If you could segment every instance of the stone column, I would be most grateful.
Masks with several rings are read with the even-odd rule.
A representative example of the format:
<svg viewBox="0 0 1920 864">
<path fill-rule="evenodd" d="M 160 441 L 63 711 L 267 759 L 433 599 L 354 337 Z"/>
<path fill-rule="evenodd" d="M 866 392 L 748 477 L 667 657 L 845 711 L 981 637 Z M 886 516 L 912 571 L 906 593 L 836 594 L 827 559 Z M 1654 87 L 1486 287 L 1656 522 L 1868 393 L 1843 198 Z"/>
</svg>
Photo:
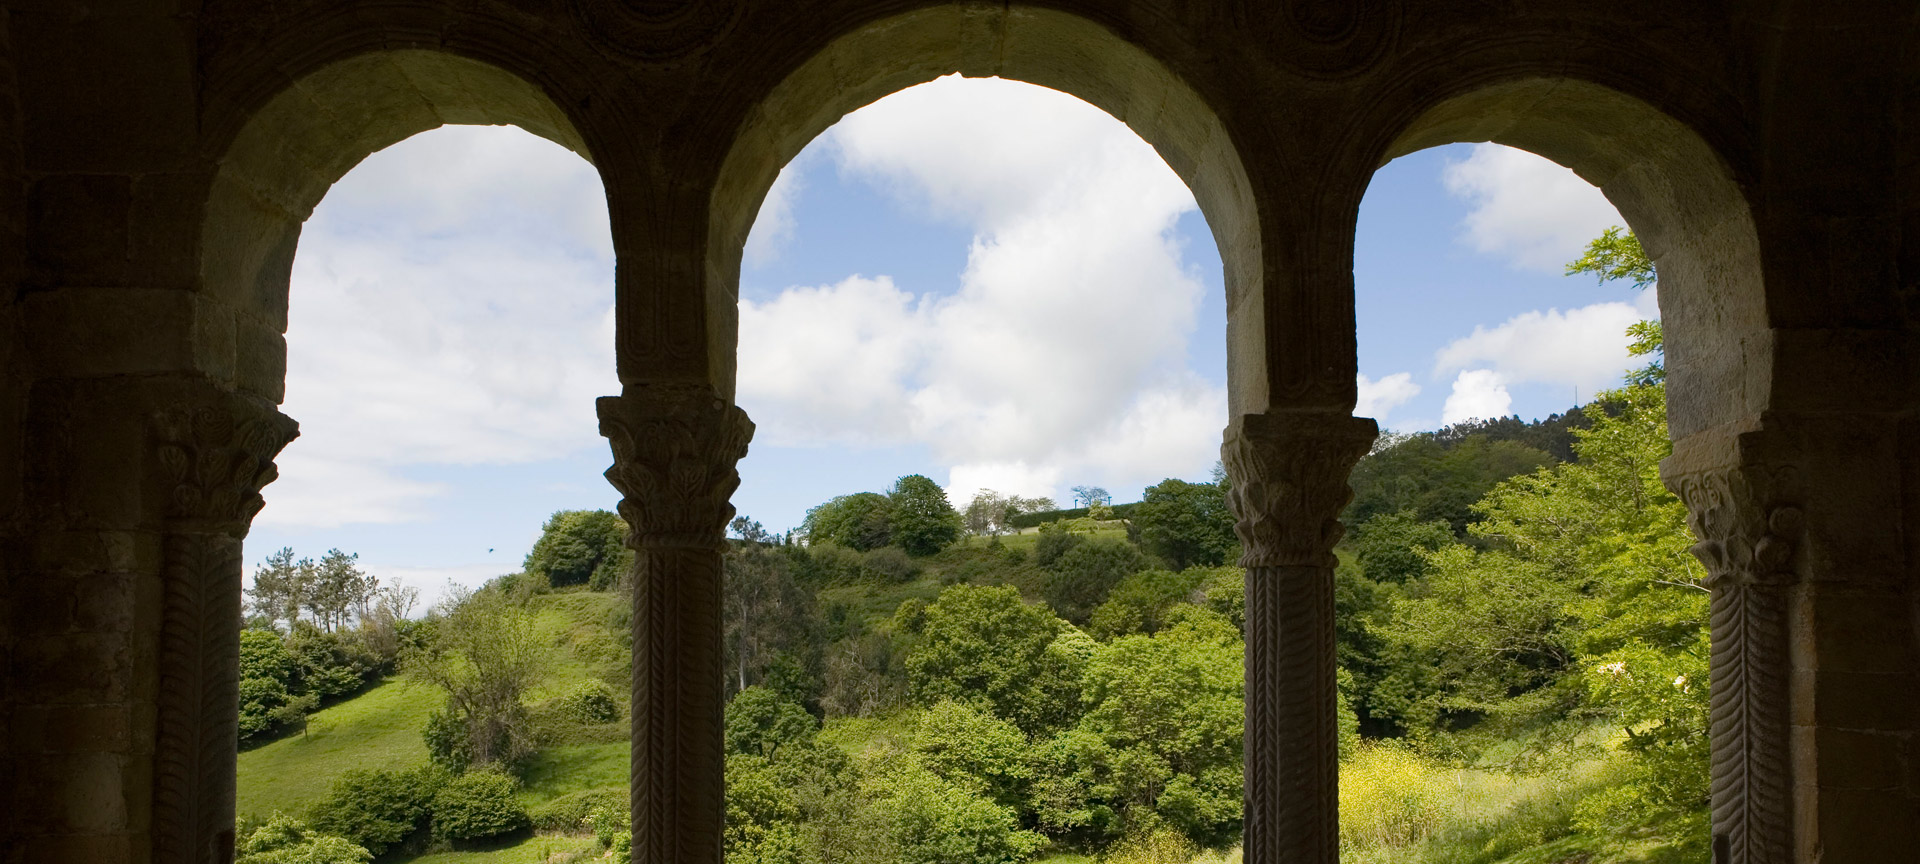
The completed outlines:
<svg viewBox="0 0 1920 864">
<path fill-rule="evenodd" d="M 637 555 L 631 578 L 633 610 L 631 801 L 633 820 L 633 861 L 642 864 L 721 864 L 724 809 L 722 562 L 726 527 L 734 512 L 729 499 L 739 482 L 735 464 L 745 455 L 754 427 L 745 414 L 703 385 L 630 385 L 623 396 L 598 399 L 601 433 L 610 440 L 615 464 L 605 474 L 623 496 L 618 510 L 629 527 L 627 542 Z"/>
<path fill-rule="evenodd" d="M 1338 858 L 1336 669 L 1333 595 L 1334 545 L 1344 531 L 1337 517 L 1351 498 L 1348 474 L 1378 435 L 1375 421 L 1330 412 L 1270 413 L 1244 416 L 1227 429 L 1221 455 L 1233 483 L 1229 498 L 1244 551 L 1241 563 L 1247 568 L 1246 601 L 1245 857 L 1252 864 L 1334 864 Z"/>
<path fill-rule="evenodd" d="M 1732 435 L 1701 433 L 1678 440 L 1662 467 L 1664 481 L 1684 500 L 1711 591 L 1711 816 L 1715 864 L 1865 864 L 1909 858 L 1920 845 L 1920 813 L 1913 790 L 1913 745 L 1920 720 L 1920 649 L 1912 615 L 1909 470 L 1899 417 L 1868 414 L 1828 416 L 1768 412 L 1757 429 Z"/>
<path fill-rule="evenodd" d="M 237 730 L 238 639 L 241 623 L 242 541 L 264 502 L 259 490 L 278 476 L 273 457 L 298 434 L 296 423 L 263 402 L 225 394 L 213 404 L 165 409 L 152 416 L 153 456 L 166 499 L 162 543 L 161 616 L 153 762 L 152 860 L 161 864 L 224 864 L 233 860 Z"/>
<path fill-rule="evenodd" d="M 1800 477 L 1794 467 L 1750 464 L 1669 476 L 1668 483 L 1688 506 L 1690 525 L 1698 541 L 1691 549 L 1707 570 L 1710 597 L 1710 653 L 1711 819 L 1714 864 L 1788 864 L 1793 860 L 1790 684 L 1792 660 L 1789 648 L 1790 588 L 1797 580 L 1791 566 L 1804 526 Z"/>
</svg>

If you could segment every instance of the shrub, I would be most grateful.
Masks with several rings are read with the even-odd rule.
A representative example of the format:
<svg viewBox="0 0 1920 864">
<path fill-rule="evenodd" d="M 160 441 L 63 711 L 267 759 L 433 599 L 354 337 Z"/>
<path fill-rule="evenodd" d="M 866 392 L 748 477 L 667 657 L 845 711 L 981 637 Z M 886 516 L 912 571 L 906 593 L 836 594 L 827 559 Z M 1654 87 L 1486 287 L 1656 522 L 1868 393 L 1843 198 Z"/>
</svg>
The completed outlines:
<svg viewBox="0 0 1920 864">
<path fill-rule="evenodd" d="M 922 568 L 902 548 L 895 546 L 887 546 L 868 551 L 863 558 L 864 569 L 875 577 L 877 581 L 895 583 L 907 582 L 919 576 Z"/>
<path fill-rule="evenodd" d="M 784 745 L 811 740 L 819 726 L 819 721 L 801 707 L 773 690 L 757 686 L 743 689 L 729 701 L 725 713 L 725 739 L 727 752 L 749 754 L 772 758 Z"/>
<path fill-rule="evenodd" d="M 422 730 L 422 736 L 433 764 L 454 773 L 463 772 L 474 760 L 465 725 L 448 710 L 440 710 L 430 714 Z"/>
<path fill-rule="evenodd" d="M 1062 617 L 1077 624 L 1086 622 L 1095 607 L 1104 602 L 1115 585 L 1127 576 L 1145 569 L 1149 561 L 1138 549 L 1122 541 L 1097 539 L 1077 544 L 1056 559 L 1041 588 L 1045 599 Z"/>
<path fill-rule="evenodd" d="M 368 850 L 344 838 L 315 831 L 305 824 L 281 812 L 275 812 L 266 822 L 237 840 L 235 864 L 367 864 L 373 856 Z"/>
<path fill-rule="evenodd" d="M 539 806 L 530 812 L 531 826 L 540 831 L 571 832 L 581 830 L 596 830 L 596 813 L 601 811 L 626 813 L 629 806 L 629 793 L 625 786 L 609 786 L 568 793 Z"/>
<path fill-rule="evenodd" d="M 1052 522 L 1040 526 L 1039 534 L 1032 551 L 1034 563 L 1044 567 L 1050 567 L 1068 551 L 1082 542 L 1085 538 L 1072 532 L 1066 525 L 1058 522 Z"/>
<path fill-rule="evenodd" d="M 598 681 L 588 681 L 555 698 L 553 708 L 560 717 L 573 722 L 583 724 L 600 724 L 618 721 L 622 717 L 621 706 L 611 688 L 605 683 Z"/>
<path fill-rule="evenodd" d="M 453 778 L 434 795 L 432 806 L 433 831 L 436 837 L 449 840 L 469 840 L 500 836 L 525 830 L 531 826 L 530 816 L 515 800 L 516 781 L 508 775 L 491 771 L 477 771 Z"/>
<path fill-rule="evenodd" d="M 429 766 L 409 771 L 352 770 L 345 773 L 335 780 L 327 797 L 313 808 L 312 823 L 316 829 L 348 838 L 376 855 L 382 854 L 427 824 L 434 795 L 449 779 L 438 767 Z"/>
</svg>

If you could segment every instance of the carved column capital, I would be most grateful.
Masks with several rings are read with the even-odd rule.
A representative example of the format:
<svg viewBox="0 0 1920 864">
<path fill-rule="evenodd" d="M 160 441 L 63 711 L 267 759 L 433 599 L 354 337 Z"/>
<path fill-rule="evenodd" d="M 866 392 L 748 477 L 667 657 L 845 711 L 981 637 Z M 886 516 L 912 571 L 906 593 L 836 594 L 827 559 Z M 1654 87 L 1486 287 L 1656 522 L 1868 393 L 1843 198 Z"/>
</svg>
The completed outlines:
<svg viewBox="0 0 1920 864">
<path fill-rule="evenodd" d="M 1233 483 L 1228 498 L 1244 550 L 1241 564 L 1247 568 L 1290 565 L 1333 566 L 1333 547 L 1343 533 L 1338 514 L 1352 498 L 1348 474 L 1379 434 L 1374 420 L 1333 413 L 1269 413 L 1244 416 L 1226 429 L 1221 457 Z"/>
<path fill-rule="evenodd" d="M 1690 549 L 1708 572 L 1707 584 L 1712 588 L 1732 584 L 1757 585 L 1783 584 L 1794 580 L 1792 566 L 1795 550 L 1803 542 L 1804 520 L 1800 504 L 1804 499 L 1800 472 L 1792 465 L 1746 464 L 1682 473 L 1669 473 L 1665 482 L 1687 505 L 1689 526 L 1698 541 Z"/>
<path fill-rule="evenodd" d="M 618 511 L 629 526 L 628 544 L 635 548 L 716 548 L 724 542 L 724 529 L 735 512 L 729 498 L 740 482 L 736 463 L 745 456 L 755 427 L 742 410 L 718 398 L 709 388 L 697 385 L 650 385 L 632 388 L 624 395 L 597 399 L 601 434 L 609 439 L 615 462 L 604 475 L 624 495 Z"/>
<path fill-rule="evenodd" d="M 297 423 L 269 405 L 233 395 L 220 404 L 171 407 L 154 412 L 151 425 L 154 453 L 166 494 L 165 516 L 173 530 L 246 536 L 252 518 L 265 506 L 260 490 L 278 477 L 274 459 L 285 446 L 299 435 Z"/>
</svg>

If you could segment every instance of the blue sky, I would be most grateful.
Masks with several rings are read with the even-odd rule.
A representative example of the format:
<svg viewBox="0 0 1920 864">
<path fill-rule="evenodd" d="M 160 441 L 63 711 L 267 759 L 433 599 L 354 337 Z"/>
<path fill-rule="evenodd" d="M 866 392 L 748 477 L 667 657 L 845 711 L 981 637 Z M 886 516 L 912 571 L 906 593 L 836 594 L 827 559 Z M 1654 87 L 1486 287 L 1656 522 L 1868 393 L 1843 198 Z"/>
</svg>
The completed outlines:
<svg viewBox="0 0 1920 864">
<path fill-rule="evenodd" d="M 894 95 L 847 117 L 794 159 L 767 198 L 742 264 L 740 403 L 759 424 L 735 505 L 778 531 L 833 494 L 885 489 L 900 474 L 928 474 L 961 504 L 979 487 L 1066 499 L 1071 485 L 1101 484 L 1125 501 L 1163 477 L 1205 478 L 1225 420 L 1224 311 L 1219 255 L 1190 194 L 1152 150 L 1117 121 L 1068 96 L 1012 82 L 950 78 Z M 558 509 L 612 507 L 617 496 L 599 475 L 609 459 L 593 417 L 593 397 L 619 392 L 612 370 L 612 260 L 603 195 L 592 167 L 564 149 L 510 127 L 446 127 L 377 152 L 331 190 L 303 231 L 292 286 L 287 413 L 303 423 L 245 548 L 250 566 L 281 545 L 315 557 L 331 546 L 360 553 L 365 569 L 436 594 L 447 580 L 469 585 L 517 568 L 545 516 Z M 1458 145 L 1404 156 L 1378 172 L 1363 205 L 1355 249 L 1362 406 L 1389 429 L 1426 429 L 1469 416 L 1546 416 L 1615 382 L 1626 365 L 1624 325 L 1652 313 L 1652 295 L 1558 274 L 1584 241 L 1620 219 L 1590 185 L 1536 156 L 1489 145 Z"/>
</svg>

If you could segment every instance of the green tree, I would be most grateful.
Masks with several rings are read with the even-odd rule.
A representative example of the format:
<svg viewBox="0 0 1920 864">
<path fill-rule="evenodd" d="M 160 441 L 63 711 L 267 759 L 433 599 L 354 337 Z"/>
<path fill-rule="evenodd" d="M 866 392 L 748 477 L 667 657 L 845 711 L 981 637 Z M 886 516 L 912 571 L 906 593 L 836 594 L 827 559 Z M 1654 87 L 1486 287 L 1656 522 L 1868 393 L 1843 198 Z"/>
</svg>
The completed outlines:
<svg viewBox="0 0 1920 864">
<path fill-rule="evenodd" d="M 1139 527 L 1142 546 L 1149 552 L 1163 559 L 1172 570 L 1179 571 L 1195 566 L 1221 566 L 1237 546 L 1232 517 L 1221 487 L 1212 483 L 1193 483 L 1170 478 L 1145 490 L 1142 500 L 1131 511 L 1129 519 Z"/>
<path fill-rule="evenodd" d="M 1655 266 L 1633 233 L 1615 225 L 1605 230 L 1601 236 L 1590 242 L 1583 255 L 1566 266 L 1566 274 L 1592 273 L 1603 283 L 1618 280 L 1631 280 L 1633 289 L 1644 289 L 1658 282 Z M 1660 383 L 1665 380 L 1662 324 L 1656 320 L 1636 322 L 1628 331 L 1630 356 L 1650 358 L 1647 365 L 1627 372 L 1627 383 L 1631 386 Z"/>
<path fill-rule="evenodd" d="M 292 697 L 295 669 L 294 659 L 286 649 L 280 634 L 272 630 L 246 629 L 240 633 L 239 694 L 239 736 L 242 741 L 268 731 L 276 726 L 276 710 L 287 704 Z"/>
<path fill-rule="evenodd" d="M 772 759 L 785 747 L 810 741 L 819 728 L 819 721 L 798 704 L 767 688 L 749 687 L 735 694 L 727 704 L 724 723 L 724 733 L 727 750 L 732 753 L 742 753 Z"/>
<path fill-rule="evenodd" d="M 723 629 L 729 671 L 727 689 L 735 693 L 766 681 L 770 671 L 783 661 L 800 667 L 799 671 L 817 671 L 819 661 L 813 596 L 798 584 L 789 555 L 780 548 L 745 542 L 729 549 L 723 560 Z"/>
<path fill-rule="evenodd" d="M 912 744 L 926 766 L 940 777 L 989 798 L 1003 806 L 1018 809 L 1024 805 L 1027 785 L 1033 775 L 1027 758 L 1029 740 L 1014 724 L 985 712 L 976 706 L 943 698 L 919 715 L 912 734 Z"/>
<path fill-rule="evenodd" d="M 1056 612 L 1068 620 L 1077 623 L 1085 623 L 1095 607 L 1106 601 L 1109 593 L 1124 577 L 1147 568 L 1149 561 L 1136 547 L 1122 541 L 1107 539 L 1092 539 L 1074 545 L 1055 560 L 1048 569 L 1041 586 L 1041 593 Z"/>
<path fill-rule="evenodd" d="M 432 804 L 432 831 L 437 838 L 456 841 L 482 839 L 517 833 L 530 828 L 531 818 L 515 797 L 518 784 L 513 777 L 496 771 L 484 770 L 463 774 L 448 781 L 435 792 Z"/>
<path fill-rule="evenodd" d="M 892 500 L 887 496 L 871 492 L 862 492 L 837 497 L 808 510 L 800 529 L 810 544 L 832 543 L 859 551 L 865 551 L 887 545 L 892 539 Z"/>
<path fill-rule="evenodd" d="M 962 519 L 952 506 L 943 490 L 930 479 L 922 475 L 915 474 L 900 477 L 889 493 L 891 504 L 891 540 L 912 555 L 924 556 L 933 554 L 958 540 L 962 530 Z"/>
<path fill-rule="evenodd" d="M 448 696 L 447 708 L 430 721 L 426 736 L 438 760 L 457 771 L 469 764 L 515 765 L 534 750 L 534 740 L 523 696 L 543 678 L 550 663 L 546 641 L 537 633 L 534 617 L 526 608 L 510 603 L 498 589 L 455 595 L 444 603 L 433 643 L 407 657 L 405 668 L 412 679 L 441 688 Z"/>
<path fill-rule="evenodd" d="M 284 620 L 290 624 L 299 620 L 300 612 L 306 606 L 315 575 L 313 562 L 305 559 L 296 560 L 292 548 L 283 548 L 268 556 L 255 572 L 253 587 L 246 591 L 248 606 L 254 615 L 272 622 Z"/>
<path fill-rule="evenodd" d="M 1195 606 L 1181 605 L 1170 627 L 1156 634 L 1124 636 L 1100 648 L 1087 667 L 1085 699 L 1089 707 L 1080 727 L 1101 740 L 1111 788 L 1128 822 L 1139 823 L 1162 818 L 1200 845 L 1219 845 L 1238 834 L 1241 816 L 1242 746 L 1244 731 L 1244 645 L 1237 630 L 1221 616 Z"/>
<path fill-rule="evenodd" d="M 526 573 L 544 575 L 550 585 L 557 587 L 586 583 L 595 590 L 607 590 L 620 583 L 632 561 L 632 553 L 624 545 L 627 527 L 617 514 L 604 510 L 574 510 L 555 512 L 542 527 L 542 531 L 522 565 Z"/>
<path fill-rule="evenodd" d="M 1178 573 L 1161 570 L 1145 570 L 1124 577 L 1110 592 L 1106 601 L 1093 612 L 1089 625 L 1090 632 L 1102 638 L 1110 638 L 1135 633 L 1154 633 L 1164 628 L 1170 622 L 1168 616 L 1175 606 L 1191 600 L 1211 574 L 1209 570 L 1193 568 Z"/>
<path fill-rule="evenodd" d="M 427 826 L 434 797 L 450 778 L 438 767 L 429 766 L 406 771 L 356 769 L 348 771 L 335 778 L 325 799 L 314 806 L 312 824 L 318 830 L 347 838 L 377 856 L 396 846 L 415 832 Z"/>
<path fill-rule="evenodd" d="M 1015 588 L 957 585 L 944 590 L 937 601 L 927 606 L 922 630 L 905 659 L 911 697 L 927 706 L 944 699 L 973 702 L 1030 733 L 1070 723 L 1077 704 L 1080 672 L 1071 653 L 1053 648 L 1068 626 L 1044 607 L 1026 605 Z"/>
</svg>

